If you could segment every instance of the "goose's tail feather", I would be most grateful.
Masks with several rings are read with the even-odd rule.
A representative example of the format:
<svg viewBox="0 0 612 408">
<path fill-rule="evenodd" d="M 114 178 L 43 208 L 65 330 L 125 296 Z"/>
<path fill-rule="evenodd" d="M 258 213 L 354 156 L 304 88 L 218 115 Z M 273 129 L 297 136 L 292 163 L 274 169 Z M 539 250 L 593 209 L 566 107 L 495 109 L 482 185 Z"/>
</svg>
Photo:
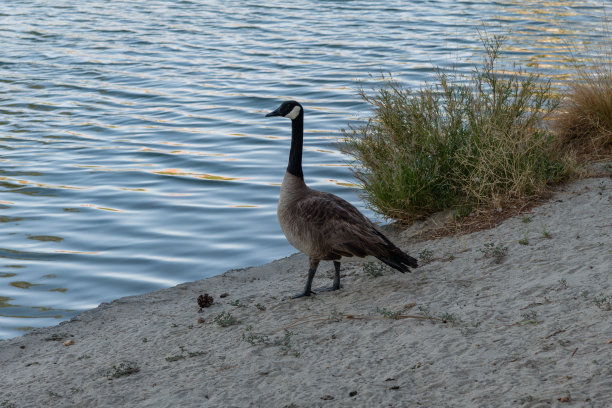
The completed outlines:
<svg viewBox="0 0 612 408">
<path fill-rule="evenodd" d="M 417 259 L 414 258 L 408 255 L 397 248 L 394 248 L 388 255 L 382 256 L 376 256 L 379 260 L 393 268 L 403 273 L 406 272 L 410 272 L 409 266 L 414 268 L 418 267 Z"/>
</svg>

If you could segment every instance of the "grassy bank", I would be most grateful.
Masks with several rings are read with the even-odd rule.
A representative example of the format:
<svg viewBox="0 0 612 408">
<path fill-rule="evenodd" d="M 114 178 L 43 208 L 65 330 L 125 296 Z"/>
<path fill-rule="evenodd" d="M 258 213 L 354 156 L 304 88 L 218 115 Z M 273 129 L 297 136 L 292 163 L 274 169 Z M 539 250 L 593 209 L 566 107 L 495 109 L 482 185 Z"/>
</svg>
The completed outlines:
<svg viewBox="0 0 612 408">
<path fill-rule="evenodd" d="M 372 116 L 366 124 L 346 130 L 342 150 L 355 159 L 354 174 L 362 182 L 365 197 L 372 209 L 390 218 L 409 221 L 445 209 L 453 208 L 458 216 L 468 215 L 475 209 L 498 207 L 509 201 L 523 200 L 543 192 L 549 184 L 563 180 L 571 171 L 572 166 L 559 146 L 558 136 L 545 125 L 559 106 L 559 101 L 551 91 L 551 84 L 536 75 L 517 70 L 509 75 L 498 70 L 504 37 L 481 35 L 485 53 L 480 65 L 467 77 L 438 70 L 437 81 L 412 92 L 390 78 L 371 94 L 361 89 L 361 97 L 372 106 Z"/>
<path fill-rule="evenodd" d="M 600 42 L 587 47 L 586 52 L 595 57 L 585 62 L 574 59 L 575 80 L 568 85 L 568 91 L 558 111 L 555 116 L 554 127 L 559 137 L 560 149 L 575 151 L 580 161 L 589 161 L 612 157 L 612 37 L 610 33 L 610 21 L 605 21 L 603 25 L 603 34 Z M 576 46 L 571 46 L 572 53 L 577 53 Z"/>
</svg>

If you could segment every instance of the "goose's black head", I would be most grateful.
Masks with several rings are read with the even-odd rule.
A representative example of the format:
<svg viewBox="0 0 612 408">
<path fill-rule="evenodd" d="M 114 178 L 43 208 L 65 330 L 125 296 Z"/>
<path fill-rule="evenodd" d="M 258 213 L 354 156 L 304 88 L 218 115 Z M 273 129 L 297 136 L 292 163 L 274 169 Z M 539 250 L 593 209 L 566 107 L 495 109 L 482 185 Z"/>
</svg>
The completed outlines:
<svg viewBox="0 0 612 408">
<path fill-rule="evenodd" d="M 285 101 L 274 111 L 267 114 L 266 117 L 276 116 L 280 116 L 292 119 L 293 120 L 295 119 L 303 113 L 303 108 L 298 102 L 294 101 Z"/>
</svg>

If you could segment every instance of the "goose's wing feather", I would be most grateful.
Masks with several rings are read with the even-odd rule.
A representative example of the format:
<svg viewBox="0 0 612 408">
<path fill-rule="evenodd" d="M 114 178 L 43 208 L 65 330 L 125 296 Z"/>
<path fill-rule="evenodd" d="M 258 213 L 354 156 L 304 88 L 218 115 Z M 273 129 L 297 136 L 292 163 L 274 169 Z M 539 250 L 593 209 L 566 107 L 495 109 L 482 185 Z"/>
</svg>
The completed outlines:
<svg viewBox="0 0 612 408">
<path fill-rule="evenodd" d="M 385 250 L 393 244 L 377 229 L 375 225 L 362 214 L 352 205 L 343 199 L 332 194 L 318 191 L 312 189 L 310 194 L 299 201 L 296 206 L 295 214 L 302 224 L 320 243 L 320 247 L 330 252 L 326 255 L 331 258 L 343 256 L 354 256 L 363 257 L 368 255 L 383 256 L 389 251 Z"/>
</svg>

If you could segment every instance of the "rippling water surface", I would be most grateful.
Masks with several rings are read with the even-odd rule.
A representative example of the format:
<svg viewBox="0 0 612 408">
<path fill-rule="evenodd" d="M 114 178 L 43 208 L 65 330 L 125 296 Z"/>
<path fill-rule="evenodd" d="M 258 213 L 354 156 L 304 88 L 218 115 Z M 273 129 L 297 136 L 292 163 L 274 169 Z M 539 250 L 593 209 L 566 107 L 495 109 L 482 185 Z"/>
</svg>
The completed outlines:
<svg viewBox="0 0 612 408">
<path fill-rule="evenodd" d="M 373 217 L 360 200 L 346 161 L 334 145 L 343 126 L 368 114 L 368 108 L 356 95 L 356 81 L 374 85 L 382 72 L 391 72 L 401 81 L 413 87 L 433 77 L 432 65 L 451 66 L 460 58 L 472 58 L 479 48 L 476 28 L 484 22 L 493 30 L 511 31 L 509 43 L 513 59 L 560 79 L 569 73 L 564 41 L 591 42 L 602 23 L 603 3 L 591 1 L 329 1 L 269 2 L 214 0 L 117 1 L 3 0 L 0 4 L 0 268 L 0 338 L 14 337 L 32 328 L 55 324 L 104 301 L 215 275 L 231 268 L 263 263 L 295 252 L 283 238 L 274 211 L 290 143 L 290 122 L 263 116 L 287 97 L 301 101 L 306 108 L 304 170 L 309 185 L 341 195 Z M 464 61 L 456 69 L 467 73 L 471 66 Z"/>
</svg>

